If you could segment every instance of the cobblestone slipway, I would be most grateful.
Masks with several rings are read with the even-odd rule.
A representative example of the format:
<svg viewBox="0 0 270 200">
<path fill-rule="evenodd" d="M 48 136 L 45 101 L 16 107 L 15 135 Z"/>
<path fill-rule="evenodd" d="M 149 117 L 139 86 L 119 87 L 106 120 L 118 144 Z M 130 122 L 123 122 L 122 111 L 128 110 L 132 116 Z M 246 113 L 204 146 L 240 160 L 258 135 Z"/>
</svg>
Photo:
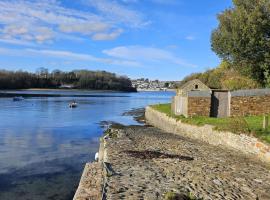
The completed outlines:
<svg viewBox="0 0 270 200">
<path fill-rule="evenodd" d="M 156 128 L 155 127 L 128 127 L 112 131 L 117 132 L 118 137 L 106 139 L 106 144 L 105 149 L 107 160 L 111 165 L 115 174 L 106 177 L 106 188 L 105 186 L 106 199 L 116 200 L 123 199 L 146 199 L 150 200 L 159 199 L 164 199 L 164 194 L 169 191 L 173 191 L 181 194 L 190 192 L 199 199 L 243 199 L 247 200 L 251 199 L 270 200 L 270 166 L 264 164 L 258 160 L 249 157 L 239 152 L 189 139 L 177 135 L 166 133 Z"/>
</svg>

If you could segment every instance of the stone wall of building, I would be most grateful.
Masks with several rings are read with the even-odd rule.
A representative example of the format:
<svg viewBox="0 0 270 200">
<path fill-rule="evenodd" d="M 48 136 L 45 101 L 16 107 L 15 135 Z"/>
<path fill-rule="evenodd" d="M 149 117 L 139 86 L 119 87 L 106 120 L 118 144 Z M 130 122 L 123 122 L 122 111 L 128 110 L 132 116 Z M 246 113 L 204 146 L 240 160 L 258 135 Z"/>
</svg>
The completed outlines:
<svg viewBox="0 0 270 200">
<path fill-rule="evenodd" d="M 145 115 L 148 123 L 167 132 L 173 133 L 191 138 L 200 140 L 207 143 L 214 145 L 221 145 L 225 147 L 232 148 L 247 154 L 252 155 L 257 157 L 263 161 L 270 163 L 270 145 L 264 143 L 258 140 L 257 138 L 243 134 L 236 134 L 229 132 L 217 131 L 213 129 L 213 126 L 208 125 L 200 126 L 196 126 L 184 123 L 156 110 L 151 107 L 147 107 Z"/>
<path fill-rule="evenodd" d="M 209 117 L 210 116 L 211 98 L 209 97 L 188 97 L 188 117 L 197 116 L 205 116 Z"/>
<path fill-rule="evenodd" d="M 188 94 L 188 100 L 187 107 L 188 105 L 187 111 L 187 115 L 188 117 L 197 116 L 205 116 L 209 117 L 210 116 L 211 100 L 211 93 L 208 91 L 190 91 Z"/>
<path fill-rule="evenodd" d="M 231 97 L 230 102 L 230 116 L 239 116 L 256 115 L 269 114 L 270 112 L 270 89 L 253 89 L 249 90 L 242 90 L 232 91 L 230 94 Z"/>
<path fill-rule="evenodd" d="M 268 96 L 233 96 L 231 97 L 230 110 L 230 116 L 239 116 L 256 115 L 269 114 L 270 112 L 270 95 L 266 95 Z"/>
</svg>

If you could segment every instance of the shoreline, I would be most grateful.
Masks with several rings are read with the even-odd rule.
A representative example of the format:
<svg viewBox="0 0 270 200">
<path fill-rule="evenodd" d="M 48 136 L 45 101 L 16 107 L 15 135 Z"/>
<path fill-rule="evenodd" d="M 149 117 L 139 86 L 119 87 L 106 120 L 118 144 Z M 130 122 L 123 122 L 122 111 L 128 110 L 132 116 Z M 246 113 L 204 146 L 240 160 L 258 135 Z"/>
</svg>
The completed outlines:
<svg viewBox="0 0 270 200">
<path fill-rule="evenodd" d="M 198 140 L 166 132 L 146 124 L 143 126 L 125 126 L 116 124 L 107 129 L 100 141 L 99 154 L 100 161 L 86 164 L 79 186 L 73 200 L 100 199 L 116 200 L 121 199 L 165 199 L 170 195 L 189 200 L 194 199 L 218 199 L 231 198 L 268 200 L 270 196 L 267 188 L 270 188 L 270 183 L 269 178 L 270 170 L 269 166 L 254 158 L 238 151 L 221 146 L 213 146 Z"/>
<path fill-rule="evenodd" d="M 167 194 L 172 194 L 183 197 L 185 199 L 222 199 L 226 198 L 231 199 L 256 199 L 265 200 L 270 198 L 267 188 L 270 188 L 269 176 L 270 170 L 268 166 L 259 161 L 237 151 L 221 147 L 212 146 L 200 141 L 173 134 L 168 133 L 154 127 L 148 126 L 125 126 L 116 128 L 112 127 L 107 130 L 105 136 L 101 139 L 100 148 L 100 162 L 88 163 L 82 176 L 80 185 L 73 200 L 94 199 L 102 199 L 100 198 L 93 198 L 98 196 L 104 199 L 112 200 L 125 199 L 166 199 Z M 95 185 L 92 180 L 96 180 Z"/>
<path fill-rule="evenodd" d="M 6 91 L 77 91 L 84 92 L 82 91 L 89 92 L 109 92 L 116 93 L 120 92 L 127 93 L 136 93 L 136 91 L 130 91 L 114 90 L 103 90 L 87 89 L 74 89 L 58 88 L 30 88 L 26 89 L 0 89 L 0 93 L 2 90 L 3 92 Z"/>
<path fill-rule="evenodd" d="M 89 91 L 98 92 L 123 92 L 131 93 L 135 92 L 133 91 L 128 92 L 130 91 L 113 90 L 104 90 L 86 89 L 76 89 L 58 88 L 30 88 L 26 89 L 0 89 L 0 91 L 82 91 L 91 92 Z M 152 89 L 154 90 L 148 89 L 137 89 L 137 92 L 159 92 L 176 91 L 176 89 L 158 90 Z"/>
<path fill-rule="evenodd" d="M 225 147 L 232 150 L 237 150 L 242 153 L 246 154 L 257 159 L 259 159 L 263 162 L 270 164 L 270 146 L 269 144 L 259 140 L 258 138 L 244 134 L 238 134 L 228 131 L 224 131 L 216 130 L 213 126 L 209 125 L 199 126 L 188 124 L 169 116 L 165 113 L 159 111 L 150 106 L 147 106 L 145 115 L 148 123 L 164 131 L 172 133 L 183 136 L 189 138 L 198 140 L 209 144 L 215 146 L 220 146 Z"/>
<path fill-rule="evenodd" d="M 176 92 L 176 89 L 168 89 L 164 90 L 152 89 L 137 89 L 138 92 L 164 92 L 169 91 Z"/>
</svg>

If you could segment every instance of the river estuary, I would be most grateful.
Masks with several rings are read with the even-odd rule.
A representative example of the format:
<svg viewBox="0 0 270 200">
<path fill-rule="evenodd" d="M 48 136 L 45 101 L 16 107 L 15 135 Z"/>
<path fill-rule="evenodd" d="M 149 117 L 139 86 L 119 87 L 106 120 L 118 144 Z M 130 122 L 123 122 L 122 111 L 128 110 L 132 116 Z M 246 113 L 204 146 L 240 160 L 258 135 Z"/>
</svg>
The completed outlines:
<svg viewBox="0 0 270 200">
<path fill-rule="evenodd" d="M 12 91 L 0 99 L 0 200 L 12 200 L 17 199 L 24 200 L 28 199 L 35 200 L 68 200 L 72 199 L 80 178 L 85 163 L 93 160 L 95 152 L 99 149 L 99 139 L 103 131 L 102 122 L 107 121 L 112 121 L 128 125 L 137 123 L 132 116 L 122 114 L 135 108 L 141 108 L 151 104 L 169 102 L 174 93 L 172 92 L 149 92 L 127 93 L 81 91 L 35 91 Z M 23 101 L 13 101 L 10 93 L 15 93 L 19 96 L 24 94 L 25 98 Z M 78 103 L 78 107 L 72 109 L 68 107 L 69 102 L 74 100 Z"/>
</svg>

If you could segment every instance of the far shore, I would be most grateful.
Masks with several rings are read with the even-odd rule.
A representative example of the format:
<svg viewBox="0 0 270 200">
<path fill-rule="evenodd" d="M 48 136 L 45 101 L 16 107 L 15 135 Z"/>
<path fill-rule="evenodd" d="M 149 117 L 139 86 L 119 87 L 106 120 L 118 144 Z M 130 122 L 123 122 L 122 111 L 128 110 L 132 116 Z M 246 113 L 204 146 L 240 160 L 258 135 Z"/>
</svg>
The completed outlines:
<svg viewBox="0 0 270 200">
<path fill-rule="evenodd" d="M 164 90 L 152 89 L 137 89 L 138 92 L 149 92 L 147 91 L 151 92 L 155 92 L 168 91 L 176 91 L 176 89 L 168 89 Z"/>
<path fill-rule="evenodd" d="M 77 91 L 94 92 L 125 92 L 129 93 L 129 91 L 113 90 L 101 90 L 89 89 L 85 89 L 65 88 L 31 88 L 27 89 L 0 89 L 0 93 L 2 91 Z M 173 92 L 177 90 L 175 89 L 158 90 L 156 89 L 137 89 L 137 92 L 160 92 L 164 91 L 164 92 L 168 91 L 172 91 Z M 130 91 L 133 92 L 135 91 Z"/>
<path fill-rule="evenodd" d="M 61 88 L 30 88 L 26 89 L 0 89 L 0 93 L 2 91 L 80 91 L 84 92 L 82 91 L 89 92 L 116 92 L 114 93 L 121 92 L 125 92 L 129 93 L 130 92 L 135 92 L 133 91 L 129 91 L 113 90 L 103 90 L 87 89 L 77 89 L 73 88 L 75 89 Z"/>
</svg>

